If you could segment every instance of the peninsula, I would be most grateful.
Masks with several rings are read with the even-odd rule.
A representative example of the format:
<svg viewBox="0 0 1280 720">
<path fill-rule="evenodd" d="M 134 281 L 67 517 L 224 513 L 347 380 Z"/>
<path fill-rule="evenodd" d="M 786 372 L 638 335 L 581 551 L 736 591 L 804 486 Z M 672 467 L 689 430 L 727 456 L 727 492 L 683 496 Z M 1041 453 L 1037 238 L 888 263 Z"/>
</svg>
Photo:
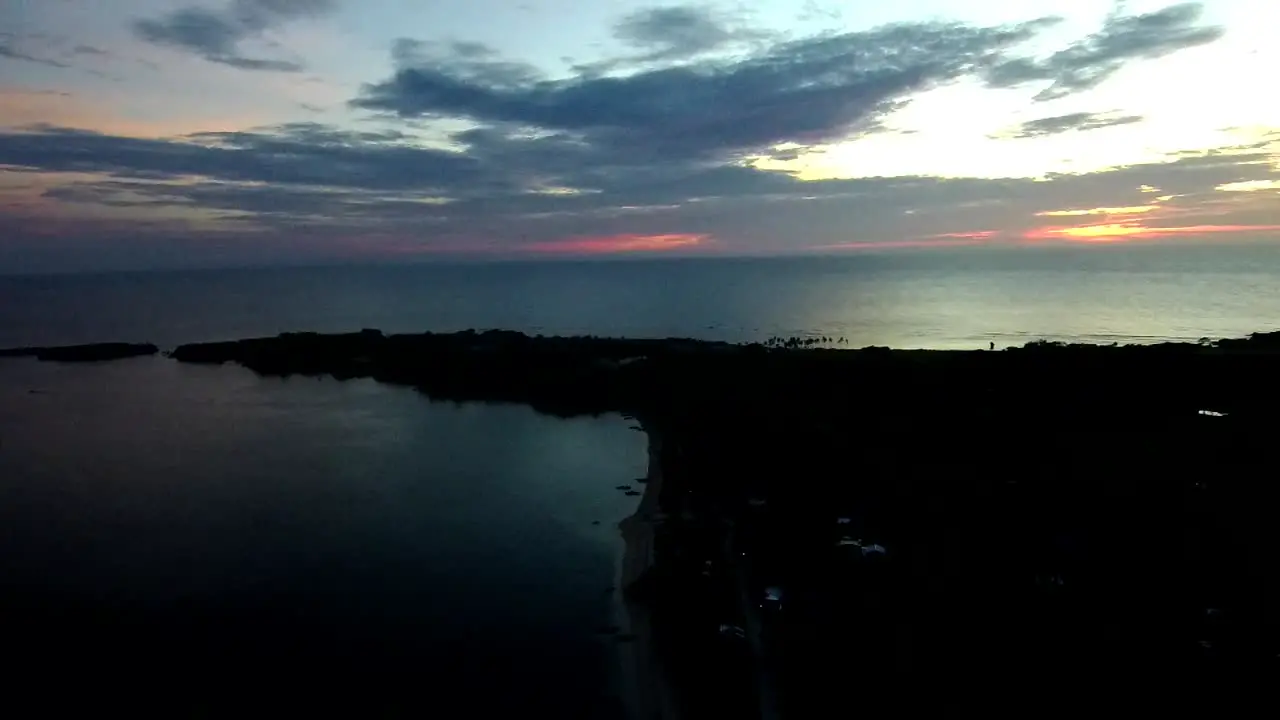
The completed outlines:
<svg viewBox="0 0 1280 720">
<path fill-rule="evenodd" d="M 628 593 L 649 607 L 645 653 L 661 655 L 690 716 L 719 711 L 746 687 L 758 717 L 818 717 L 851 702 L 849 684 L 856 679 L 858 704 L 892 702 L 902 681 L 1083 688 L 1082 693 L 1116 693 L 1111 681 L 1132 681 L 1133 667 L 1183 693 L 1170 679 L 1275 671 L 1280 647 L 1280 539 L 1272 430 L 1280 400 L 1280 332 L 1229 340 L 1126 346 L 1036 344 L 1000 351 L 844 350 L 796 342 L 737 344 L 691 340 L 532 336 L 510 331 L 393 335 L 369 330 L 335 335 L 305 333 L 176 347 L 170 357 L 186 363 L 236 363 L 265 376 L 312 375 L 369 379 L 413 387 L 437 400 L 523 403 L 559 416 L 621 412 L 639 418 L 651 438 L 653 484 L 623 531 L 644 551 L 627 559 Z"/>
</svg>

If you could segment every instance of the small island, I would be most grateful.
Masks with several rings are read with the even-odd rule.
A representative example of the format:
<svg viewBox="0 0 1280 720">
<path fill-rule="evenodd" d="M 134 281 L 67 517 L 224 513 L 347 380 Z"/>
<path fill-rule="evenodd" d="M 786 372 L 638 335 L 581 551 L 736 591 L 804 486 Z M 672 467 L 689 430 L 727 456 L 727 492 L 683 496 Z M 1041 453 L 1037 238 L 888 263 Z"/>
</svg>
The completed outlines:
<svg viewBox="0 0 1280 720">
<path fill-rule="evenodd" d="M 34 357 L 41 361 L 60 362 L 99 362 L 154 355 L 160 351 L 157 345 L 150 344 L 110 342 L 64 346 L 37 346 L 0 349 L 0 358 L 9 357 Z"/>
</svg>

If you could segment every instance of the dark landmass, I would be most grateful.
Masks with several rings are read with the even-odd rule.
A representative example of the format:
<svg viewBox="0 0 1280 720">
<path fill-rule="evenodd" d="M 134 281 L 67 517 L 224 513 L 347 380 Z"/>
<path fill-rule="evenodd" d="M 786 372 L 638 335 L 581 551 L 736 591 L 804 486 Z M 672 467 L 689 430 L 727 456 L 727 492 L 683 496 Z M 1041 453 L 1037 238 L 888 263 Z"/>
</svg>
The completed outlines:
<svg viewBox="0 0 1280 720">
<path fill-rule="evenodd" d="M 633 482 L 658 491 L 661 519 L 653 518 L 653 567 L 627 592 L 654 607 L 648 640 L 665 656 L 686 708 L 739 708 L 744 690 L 753 699 L 751 716 L 801 718 L 914 702 L 948 703 L 942 687 L 1003 696 L 1046 690 L 1039 698 L 1176 704 L 1230 676 L 1238 683 L 1276 676 L 1280 663 L 1280 531 L 1274 433 L 1280 401 L 1280 332 L 1233 340 L 1137 346 L 1034 344 L 1002 351 L 837 350 L 793 342 L 741 345 L 680 339 L 547 338 L 504 331 L 395 335 L 370 330 L 340 335 L 293 333 L 267 338 L 179 346 L 170 355 L 179 362 L 239 364 L 265 376 L 309 375 L 372 379 L 413 387 L 437 400 L 523 403 L 556 416 L 624 412 L 660 441 L 661 483 Z"/>
<path fill-rule="evenodd" d="M 852 350 L 668 340 L 533 337 L 501 331 L 389 336 L 366 331 L 344 335 L 287 334 L 274 338 L 178 347 L 172 357 L 187 362 L 236 362 L 265 375 L 313 374 L 372 378 L 416 387 L 436 399 L 519 402 L 558 416 L 619 411 L 635 414 L 664 439 L 663 526 L 651 594 L 670 618 L 674 607 L 704 608 L 667 641 L 696 684 L 706 667 L 687 649 L 721 641 L 717 622 L 748 625 L 763 683 L 774 684 L 782 715 L 815 718 L 832 706 L 892 700 L 898 683 L 964 682 L 977 689 L 1016 682 L 1099 696 L 1140 692 L 1142 678 L 1195 679 L 1164 691 L 1171 698 L 1225 674 L 1253 677 L 1279 669 L 1280 525 L 1274 517 L 1278 492 L 1273 435 L 1280 398 L 1280 332 L 1224 341 L 1136 346 L 1034 344 L 999 352 Z M 763 601 L 766 586 L 784 590 L 785 605 Z M 707 560 L 724 579 L 707 584 Z M 860 687 L 856 701 L 848 692 L 852 677 Z"/>
<path fill-rule="evenodd" d="M 263 375 L 329 375 L 341 379 L 367 376 L 383 382 L 413 386 L 441 400 L 525 403 L 545 413 L 563 416 L 604 413 L 635 407 L 647 393 L 648 372 L 635 372 L 641 359 L 739 353 L 738 345 L 690 340 L 630 340 L 584 337 L 535 337 L 508 331 L 465 332 L 445 334 L 384 335 L 376 329 L 347 334 L 286 333 L 276 337 L 177 346 L 170 354 L 177 361 L 197 363 L 237 363 Z"/>
<path fill-rule="evenodd" d="M 150 344 L 122 343 L 96 343 L 79 345 L 47 347 L 25 347 L 0 349 L 0 357 L 34 357 L 42 361 L 65 362 L 93 362 L 114 360 L 158 354 L 159 349 L 156 345 Z"/>
</svg>

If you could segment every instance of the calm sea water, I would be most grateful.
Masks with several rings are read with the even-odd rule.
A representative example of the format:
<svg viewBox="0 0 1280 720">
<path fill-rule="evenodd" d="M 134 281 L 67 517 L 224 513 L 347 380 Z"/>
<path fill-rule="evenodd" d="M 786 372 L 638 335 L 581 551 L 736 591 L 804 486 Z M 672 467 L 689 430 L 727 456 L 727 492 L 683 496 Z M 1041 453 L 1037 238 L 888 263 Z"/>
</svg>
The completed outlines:
<svg viewBox="0 0 1280 720">
<path fill-rule="evenodd" d="M 0 360 L 0 626 L 16 692 L 23 672 L 66 685 L 66 694 L 48 699 L 98 702 L 96 679 L 123 692 L 130 704 L 175 690 L 184 698 L 172 710 L 221 700 L 254 716 L 243 702 L 254 679 L 298 695 L 289 704 L 323 706 L 329 694 L 359 692 L 369 717 L 383 717 L 384 703 L 444 717 L 619 717 L 610 697 L 612 647 L 594 634 L 609 618 L 619 520 L 635 507 L 613 487 L 645 473 L 645 438 L 619 417 L 559 421 L 522 407 L 436 404 L 412 391 L 364 381 L 268 380 L 236 368 L 202 368 L 151 358 L 82 366 Z"/>
<path fill-rule="evenodd" d="M 151 358 L 98 365 L 41 364 L 27 359 L 0 361 L 0 619 L 7 647 L 37 676 L 151 678 L 163 668 L 188 668 L 207 698 L 230 697 L 249 678 L 311 677 L 297 691 L 318 700 L 341 687 L 368 688 L 368 708 L 392 701 L 452 716 L 610 717 L 608 647 L 592 634 L 605 621 L 617 534 L 613 526 L 634 504 L 612 488 L 644 473 L 644 438 L 618 417 L 558 421 L 519 407 L 434 404 L 412 391 L 366 382 L 262 379 L 235 367 L 195 367 Z M 1280 246 L 1142 247 L 858 255 L 843 258 L 294 269 L 0 278 L 0 346 L 127 340 L 174 344 L 308 330 L 441 331 L 497 327 L 544 333 L 756 339 L 777 335 L 845 336 L 853 346 L 982 347 L 1045 338 L 1109 342 L 1232 336 L 1280 327 Z"/>
<path fill-rule="evenodd" d="M 119 340 L 151 341 L 164 346 L 185 342 L 261 335 L 294 330 L 341 331 L 372 327 L 396 332 L 496 327 L 549 334 L 580 333 L 639 336 L 686 336 L 732 340 L 764 339 L 774 334 L 846 337 L 853 346 L 968 348 L 1021 343 L 1038 338 L 1117 342 L 1231 336 L 1280 327 L 1280 243 L 1229 246 L 1129 246 L 881 253 L 831 258 L 652 261 L 252 270 L 0 279 L 0 346 Z"/>
</svg>

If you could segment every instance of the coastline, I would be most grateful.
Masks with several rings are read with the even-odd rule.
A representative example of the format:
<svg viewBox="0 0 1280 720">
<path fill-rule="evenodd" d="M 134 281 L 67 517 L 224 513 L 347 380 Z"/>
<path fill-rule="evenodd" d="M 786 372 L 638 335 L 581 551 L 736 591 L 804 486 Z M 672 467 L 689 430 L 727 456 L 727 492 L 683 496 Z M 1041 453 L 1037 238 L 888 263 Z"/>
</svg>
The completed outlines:
<svg viewBox="0 0 1280 720">
<path fill-rule="evenodd" d="M 651 423 L 635 418 L 647 437 L 649 459 L 645 488 L 635 511 L 617 524 L 622 542 L 616 560 L 613 600 L 613 619 L 623 641 L 616 642 L 617 660 L 620 669 L 623 703 L 631 720 L 679 720 L 682 716 L 675 690 L 654 646 L 652 620 L 649 608 L 630 591 L 652 567 L 654 531 L 663 484 L 661 465 L 661 438 Z"/>
</svg>

